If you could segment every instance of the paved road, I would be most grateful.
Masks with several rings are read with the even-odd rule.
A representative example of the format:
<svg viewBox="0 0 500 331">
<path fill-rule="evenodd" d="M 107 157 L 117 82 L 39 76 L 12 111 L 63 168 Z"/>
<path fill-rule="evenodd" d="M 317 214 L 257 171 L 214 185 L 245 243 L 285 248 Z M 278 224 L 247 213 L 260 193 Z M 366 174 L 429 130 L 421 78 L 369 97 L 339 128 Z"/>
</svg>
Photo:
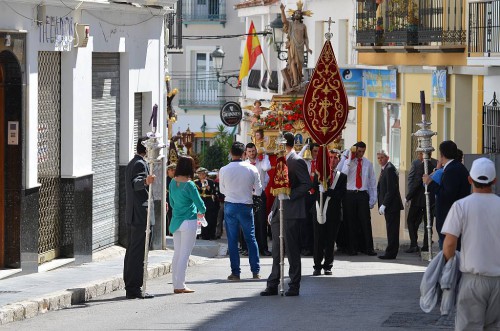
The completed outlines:
<svg viewBox="0 0 500 331">
<path fill-rule="evenodd" d="M 375 257 L 359 256 L 339 256 L 335 262 L 332 276 L 312 277 L 312 258 L 303 258 L 303 276 L 300 297 L 260 297 L 259 292 L 265 288 L 265 280 L 258 281 L 247 279 L 230 283 L 225 280 L 230 272 L 228 258 L 211 259 L 188 269 L 188 286 L 198 291 L 193 294 L 172 294 L 171 275 L 148 281 L 148 292 L 156 294 L 156 298 L 151 300 L 124 300 L 124 291 L 119 291 L 99 297 L 95 300 L 63 310 L 49 313 L 27 320 L 4 325 L 0 330 L 274 330 L 278 329 L 297 330 L 425 330 L 452 329 L 453 322 L 439 318 L 437 313 L 425 314 L 418 308 L 419 285 L 425 263 L 419 261 L 416 255 L 404 254 L 394 262 L 382 262 Z M 262 275 L 266 276 L 270 273 L 271 259 L 265 258 L 261 260 Z M 251 278 L 247 259 L 242 259 L 242 278 Z"/>
</svg>

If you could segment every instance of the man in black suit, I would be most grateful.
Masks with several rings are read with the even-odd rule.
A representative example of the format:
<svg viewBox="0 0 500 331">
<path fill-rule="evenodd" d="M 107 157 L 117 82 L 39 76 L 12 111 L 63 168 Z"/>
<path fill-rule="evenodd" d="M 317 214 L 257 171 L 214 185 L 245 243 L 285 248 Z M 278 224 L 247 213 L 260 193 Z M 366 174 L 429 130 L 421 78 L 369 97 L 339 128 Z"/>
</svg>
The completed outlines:
<svg viewBox="0 0 500 331">
<path fill-rule="evenodd" d="M 141 143 L 149 138 L 142 137 L 138 139 L 136 150 L 136 154 L 132 160 L 127 165 L 125 176 L 126 198 L 126 220 L 128 236 L 128 243 L 124 260 L 124 268 L 123 272 L 126 294 L 126 299 L 145 298 L 152 298 L 153 296 L 146 293 L 142 294 L 141 289 L 143 282 L 145 241 L 148 206 L 148 188 L 154 181 L 154 176 L 149 174 L 149 168 L 147 162 L 143 159 L 146 154 L 146 148 Z M 154 210 L 152 210 L 150 215 L 153 215 L 150 222 L 154 223 Z"/>
<path fill-rule="evenodd" d="M 194 181 L 197 187 L 199 193 L 206 207 L 205 217 L 208 224 L 206 227 L 202 227 L 201 234 L 201 238 L 204 240 L 215 240 L 216 236 L 217 218 L 219 205 L 218 200 L 216 196 L 217 192 L 216 186 L 213 180 L 207 178 L 208 172 L 206 168 L 201 167 L 196 170 L 199 179 Z"/>
<path fill-rule="evenodd" d="M 378 162 L 381 167 L 381 172 L 377 188 L 377 194 L 379 210 L 379 214 L 384 215 L 386 222 L 386 228 L 388 240 L 388 244 L 384 254 L 377 257 L 381 259 L 395 259 L 399 249 L 400 212 L 400 211 L 404 209 L 403 206 L 399 188 L 399 178 L 397 170 L 391 162 L 389 162 L 389 157 L 385 151 L 382 150 L 376 153 Z"/>
<path fill-rule="evenodd" d="M 451 207 L 454 202 L 467 196 L 471 193 L 471 188 L 468 180 L 469 172 L 461 162 L 457 161 L 458 151 L 457 145 L 453 141 L 449 140 L 441 143 L 439 147 L 440 155 L 440 161 L 443 166 L 443 174 L 441 178 L 441 183 L 437 184 L 430 176 L 424 174 L 422 178 L 424 183 L 428 185 L 428 188 L 431 192 L 436 194 L 436 229 L 439 235 L 439 247 L 442 248 L 445 236 L 441 232 L 442 228 L 447 215 Z"/>
<path fill-rule="evenodd" d="M 424 227 L 427 228 L 427 215 L 426 206 L 425 189 L 422 183 L 421 179 L 424 173 L 424 165 L 423 152 L 419 152 L 417 159 L 413 161 L 408 176 L 408 191 L 406 195 L 406 202 L 411 204 L 410 205 L 407 218 L 407 223 L 410 240 L 410 247 L 404 252 L 409 253 L 413 253 L 421 251 L 428 251 L 428 235 L 427 231 L 424 231 L 423 247 L 420 249 L 418 245 L 418 229 L 423 219 L 424 223 Z M 428 161 L 428 173 L 431 174 L 437 165 L 437 160 L 432 158 Z M 429 194 L 431 213 L 431 228 L 434 211 L 433 211 L 435 203 L 435 194 Z"/>
<path fill-rule="evenodd" d="M 311 187 L 311 182 L 305 161 L 296 154 L 294 150 L 294 135 L 288 132 L 283 135 L 286 140 L 286 159 L 288 170 L 288 174 L 291 191 L 289 197 L 285 196 L 279 197 L 283 200 L 284 216 L 284 230 L 285 244 L 289 265 L 289 289 L 285 293 L 286 296 L 298 296 L 300 287 L 301 273 L 300 238 L 300 232 L 301 222 L 305 221 L 306 214 L 305 205 L 305 197 Z M 261 296 L 277 295 L 280 281 L 280 255 L 279 234 L 280 230 L 279 207 L 279 198 L 276 198 L 271 209 L 271 227 L 273 239 L 272 244 L 272 252 L 273 262 L 271 274 L 268 278 L 266 290 L 261 292 Z"/>
<path fill-rule="evenodd" d="M 319 186 L 319 192 L 323 192 L 324 205 L 323 212 L 326 208 L 326 213 L 321 217 L 325 217 L 325 224 L 319 224 L 315 218 L 313 225 L 314 229 L 314 250 L 313 252 L 314 266 L 313 276 L 321 275 L 321 269 L 324 269 L 324 275 L 332 275 L 332 271 L 334 256 L 334 245 L 336 241 L 338 232 L 342 221 L 341 214 L 342 201 L 346 191 L 347 177 L 344 173 L 337 171 L 337 166 L 340 160 L 340 151 L 333 149 L 330 153 L 330 178 L 328 184 L 328 189 L 325 191 L 321 183 Z"/>
</svg>

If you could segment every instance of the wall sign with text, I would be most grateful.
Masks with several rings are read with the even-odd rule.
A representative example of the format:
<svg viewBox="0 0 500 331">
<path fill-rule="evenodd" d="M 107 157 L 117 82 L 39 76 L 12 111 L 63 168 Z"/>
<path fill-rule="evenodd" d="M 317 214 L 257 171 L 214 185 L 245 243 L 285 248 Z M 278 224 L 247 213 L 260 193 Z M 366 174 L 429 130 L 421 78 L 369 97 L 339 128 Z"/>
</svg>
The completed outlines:
<svg viewBox="0 0 500 331">
<path fill-rule="evenodd" d="M 241 107 L 238 103 L 230 101 L 231 102 L 226 102 L 222 107 L 220 112 L 220 116 L 222 121 L 224 125 L 231 127 L 233 127 L 239 124 L 242 119 L 242 117 L 243 113 Z"/>
</svg>

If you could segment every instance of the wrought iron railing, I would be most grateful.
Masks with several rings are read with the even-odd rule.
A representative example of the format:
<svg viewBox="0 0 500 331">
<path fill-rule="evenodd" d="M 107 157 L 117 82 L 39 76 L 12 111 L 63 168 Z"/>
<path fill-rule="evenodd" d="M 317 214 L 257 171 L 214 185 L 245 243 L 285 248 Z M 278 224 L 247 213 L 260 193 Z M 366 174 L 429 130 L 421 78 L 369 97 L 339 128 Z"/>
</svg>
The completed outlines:
<svg viewBox="0 0 500 331">
<path fill-rule="evenodd" d="M 377 0 L 357 0 L 357 12 L 356 16 L 357 22 L 357 44 L 362 45 L 372 45 L 387 46 L 436 45 L 465 44 L 466 32 L 464 25 L 464 6 L 462 0 L 387 0 L 377 4 Z"/>
<path fill-rule="evenodd" d="M 208 107 L 220 107 L 224 102 L 223 98 L 219 97 L 223 94 L 223 84 L 219 84 L 215 78 L 213 79 L 189 79 L 179 80 L 174 84 L 179 87 L 179 107 L 183 109 Z"/>
<path fill-rule="evenodd" d="M 471 53 L 481 53 L 485 54 L 489 57 L 494 53 L 500 56 L 500 0 L 495 0 L 493 1 L 473 2 L 469 3 L 469 36 L 468 47 L 469 57 Z"/>
<path fill-rule="evenodd" d="M 182 50 L 182 1 L 178 1 L 176 4 L 175 12 L 168 13 L 165 17 L 165 25 L 168 30 L 168 38 L 167 42 L 166 47 L 169 52 L 174 52 L 177 50 Z"/>
<path fill-rule="evenodd" d="M 225 24 L 226 20 L 226 0 L 183 0 L 182 14 L 183 20 L 183 24 L 204 23 L 218 23 Z"/>
<path fill-rule="evenodd" d="M 500 153 L 500 102 L 496 98 L 496 93 L 493 93 L 493 99 L 487 104 L 485 103 L 483 107 L 483 153 Z"/>
</svg>

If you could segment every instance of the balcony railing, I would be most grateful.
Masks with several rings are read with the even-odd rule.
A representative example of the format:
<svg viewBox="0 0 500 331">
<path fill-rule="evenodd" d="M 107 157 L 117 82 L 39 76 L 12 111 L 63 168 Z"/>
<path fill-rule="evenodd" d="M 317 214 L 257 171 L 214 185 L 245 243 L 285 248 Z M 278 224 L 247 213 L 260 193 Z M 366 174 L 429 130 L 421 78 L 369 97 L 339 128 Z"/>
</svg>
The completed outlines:
<svg viewBox="0 0 500 331">
<path fill-rule="evenodd" d="M 464 45 L 466 40 L 466 32 L 464 26 L 464 12 L 463 1 L 459 0 L 386 0 L 379 4 L 374 0 L 357 0 L 356 28 L 357 44 L 363 46 L 395 46 L 438 45 Z"/>
<path fill-rule="evenodd" d="M 178 1 L 176 4 L 175 12 L 170 13 L 165 16 L 165 25 L 168 30 L 168 37 L 167 44 L 165 45 L 169 53 L 176 53 L 182 52 L 182 1 Z"/>
<path fill-rule="evenodd" d="M 182 16 L 183 18 L 183 24 L 198 24 L 215 23 L 226 24 L 226 0 L 188 0 L 183 2 Z"/>
<path fill-rule="evenodd" d="M 469 3 L 469 36 L 468 47 L 469 57 L 471 53 L 481 53 L 489 57 L 495 53 L 498 57 L 500 54 L 500 0 L 493 0 L 495 1 L 473 2 Z"/>
<path fill-rule="evenodd" d="M 216 79 L 186 79 L 184 80 L 178 80 L 179 92 L 179 107 L 183 109 L 210 108 L 219 108 L 226 101 L 218 96 L 223 95 L 223 84 L 218 83 Z"/>
</svg>

